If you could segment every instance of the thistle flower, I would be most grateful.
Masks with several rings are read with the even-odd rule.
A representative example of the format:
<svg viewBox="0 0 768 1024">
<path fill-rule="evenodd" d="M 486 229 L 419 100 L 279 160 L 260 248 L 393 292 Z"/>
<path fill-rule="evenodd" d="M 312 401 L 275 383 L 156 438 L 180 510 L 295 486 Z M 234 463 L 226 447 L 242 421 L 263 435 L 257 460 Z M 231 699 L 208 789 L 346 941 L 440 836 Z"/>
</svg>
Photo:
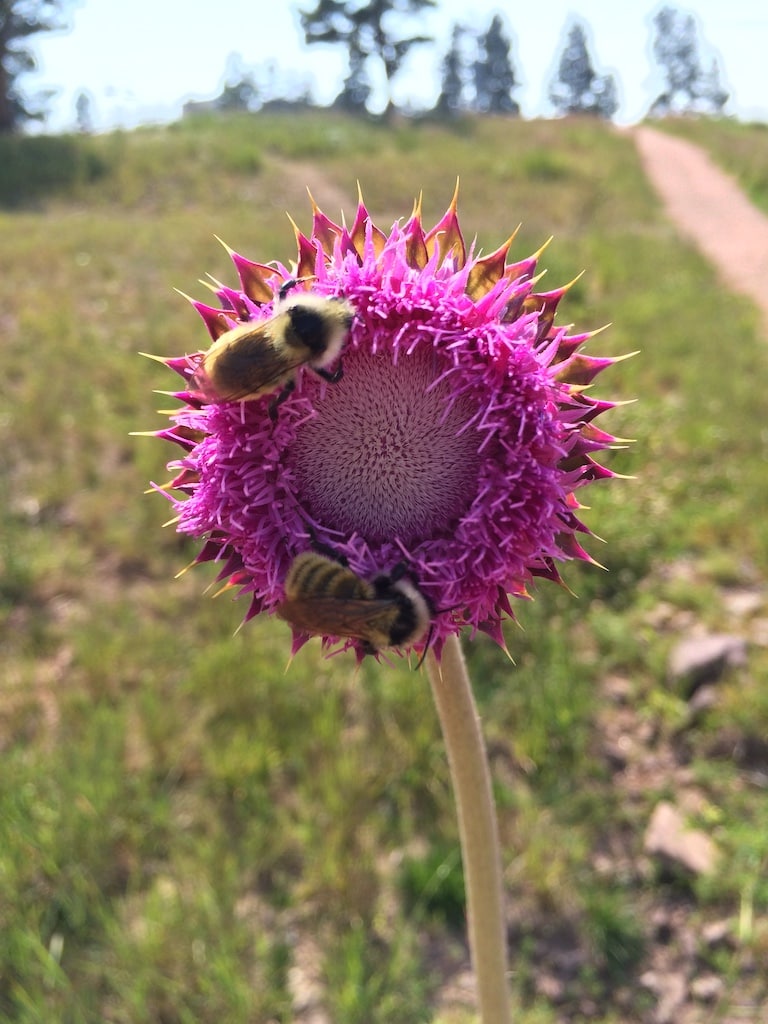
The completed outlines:
<svg viewBox="0 0 768 1024">
<path fill-rule="evenodd" d="M 385 233 L 374 224 L 361 198 L 351 228 L 334 223 L 314 204 L 311 234 L 295 229 L 299 252 L 294 264 L 257 263 L 229 250 L 239 278 L 239 289 L 214 283 L 219 307 L 193 301 L 213 340 L 242 322 L 269 318 L 280 289 L 291 279 L 318 296 L 344 297 L 356 311 L 343 357 L 343 378 L 331 384 L 307 368 L 297 371 L 297 388 L 274 409 L 274 395 L 243 402 L 208 402 L 195 385 L 201 352 L 163 361 L 186 381 L 171 427 L 156 433 L 183 448 L 167 491 L 177 513 L 177 530 L 205 540 L 195 561 L 219 563 L 218 579 L 250 597 L 246 618 L 273 612 L 284 597 L 283 582 L 295 556 L 317 544 L 333 550 L 359 575 L 368 579 L 403 563 L 436 611 L 430 641 L 438 655 L 446 638 L 466 625 L 485 632 L 503 646 L 502 621 L 514 615 L 509 596 L 524 598 L 535 576 L 559 582 L 558 562 L 573 559 L 592 560 L 577 538 L 590 531 L 579 521 L 577 492 L 588 483 L 615 475 L 594 461 L 593 455 L 616 440 L 593 424 L 597 416 L 616 404 L 592 397 L 586 387 L 614 360 L 585 355 L 580 349 L 595 332 L 573 333 L 555 323 L 556 310 L 568 287 L 536 292 L 538 253 L 517 262 L 507 262 L 514 235 L 495 251 L 483 256 L 464 244 L 455 197 L 437 225 L 425 231 L 418 202 L 411 217 Z M 349 638 L 341 643 L 363 656 L 362 644 Z M 308 639 L 302 634 L 293 636 L 294 652 Z"/>
</svg>

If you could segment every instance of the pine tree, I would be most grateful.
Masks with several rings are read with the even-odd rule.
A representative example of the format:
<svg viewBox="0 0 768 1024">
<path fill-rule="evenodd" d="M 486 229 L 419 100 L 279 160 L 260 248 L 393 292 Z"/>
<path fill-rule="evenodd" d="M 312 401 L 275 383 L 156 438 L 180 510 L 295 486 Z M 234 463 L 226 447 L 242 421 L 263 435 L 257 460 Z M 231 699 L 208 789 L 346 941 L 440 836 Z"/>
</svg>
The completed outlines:
<svg viewBox="0 0 768 1024">
<path fill-rule="evenodd" d="M 512 97 L 512 93 L 518 86 L 510 56 L 510 41 L 504 32 L 502 20 L 499 15 L 495 15 L 488 30 L 478 41 L 478 56 L 473 66 L 473 75 L 475 88 L 474 108 L 486 113 L 519 115 L 519 105 Z"/>
<path fill-rule="evenodd" d="M 82 90 L 78 94 L 75 101 L 75 107 L 77 131 L 82 134 L 91 134 L 93 131 L 93 126 L 94 122 L 91 97 L 86 91 Z"/>
<path fill-rule="evenodd" d="M 465 92 L 468 75 L 464 43 L 467 32 L 467 28 L 455 23 L 452 30 L 451 45 L 442 62 L 441 91 L 436 102 L 435 111 L 442 116 L 454 117 L 466 108 L 465 97 Z"/>
<path fill-rule="evenodd" d="M 373 58 L 382 62 L 389 93 L 386 112 L 392 111 L 391 84 L 411 48 L 415 45 L 432 41 L 432 37 L 419 34 L 402 34 L 394 30 L 392 14 L 397 14 L 396 24 L 402 25 L 404 16 L 419 16 L 436 5 L 436 0 L 323 0 L 318 0 L 314 9 L 299 11 L 307 44 L 320 43 L 339 43 L 347 46 L 350 68 L 347 83 L 364 82 L 363 65 Z M 346 87 L 341 96 L 351 94 Z"/>
<path fill-rule="evenodd" d="M 246 67 L 240 54 L 232 53 L 227 57 L 225 72 L 225 84 L 222 91 L 215 101 L 217 109 L 228 112 L 253 110 L 259 106 L 259 90 L 254 77 L 253 71 Z"/>
<path fill-rule="evenodd" d="M 368 101 L 372 90 L 366 69 L 366 62 L 367 56 L 360 45 L 356 35 L 349 39 L 349 71 L 344 83 L 342 90 L 336 98 L 334 105 L 351 113 L 362 114 L 366 112 Z"/>
<path fill-rule="evenodd" d="M 697 28 L 694 16 L 666 6 L 655 15 L 653 22 L 656 32 L 653 42 L 653 54 L 663 71 L 665 88 L 651 105 L 650 113 L 655 116 L 663 116 L 670 113 L 720 113 L 730 95 L 722 88 L 717 63 L 714 59 L 706 72 L 701 65 Z"/>
<path fill-rule="evenodd" d="M 570 28 L 566 44 L 559 63 L 557 75 L 550 86 L 549 97 L 559 114 L 585 114 L 610 119 L 618 108 L 616 84 L 612 75 L 598 76 L 593 68 L 587 47 L 586 33 L 581 24 L 577 23 Z"/>
<path fill-rule="evenodd" d="M 23 75 L 36 69 L 38 63 L 25 40 L 40 32 L 63 28 L 63 12 L 69 5 L 69 0 L 0 0 L 0 134 L 15 132 L 27 121 L 44 117 L 44 111 L 23 95 L 19 87 L 19 80 Z"/>
</svg>

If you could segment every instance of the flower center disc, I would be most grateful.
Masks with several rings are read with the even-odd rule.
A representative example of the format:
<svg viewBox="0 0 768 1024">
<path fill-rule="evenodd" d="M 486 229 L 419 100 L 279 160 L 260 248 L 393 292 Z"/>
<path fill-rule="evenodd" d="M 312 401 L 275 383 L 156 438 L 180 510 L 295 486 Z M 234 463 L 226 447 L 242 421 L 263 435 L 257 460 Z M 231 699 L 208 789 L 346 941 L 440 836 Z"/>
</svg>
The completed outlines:
<svg viewBox="0 0 768 1024">
<path fill-rule="evenodd" d="M 290 461 L 296 474 L 299 496 L 317 522 L 350 535 L 356 532 L 369 541 L 401 539 L 405 544 L 429 537 L 455 523 L 471 503 L 477 487 L 479 437 L 473 426 L 461 430 L 478 409 L 468 397 L 453 398 L 449 378 L 426 392 L 445 367 L 426 346 L 407 356 L 401 351 L 397 365 L 388 353 L 353 350 L 344 355 L 344 377 L 336 384 L 322 385 L 310 371 L 303 374 L 302 393 L 311 399 L 317 415 L 298 427 Z"/>
</svg>

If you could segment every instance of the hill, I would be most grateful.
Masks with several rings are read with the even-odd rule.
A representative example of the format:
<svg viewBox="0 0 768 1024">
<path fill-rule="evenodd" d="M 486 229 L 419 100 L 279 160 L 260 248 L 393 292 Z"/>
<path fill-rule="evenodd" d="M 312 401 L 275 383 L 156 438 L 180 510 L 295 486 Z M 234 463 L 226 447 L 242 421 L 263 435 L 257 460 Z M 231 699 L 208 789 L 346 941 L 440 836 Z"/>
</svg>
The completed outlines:
<svg viewBox="0 0 768 1024">
<path fill-rule="evenodd" d="M 485 637 L 465 643 L 490 751 L 505 855 L 516 1021 L 523 1024 L 651 1022 L 673 1005 L 676 1024 L 765 1019 L 768 1009 L 764 964 L 768 953 L 768 736 L 766 571 L 768 560 L 765 388 L 768 352 L 754 309 L 724 292 L 711 268 L 676 236 L 644 178 L 630 137 L 598 122 L 469 119 L 451 128 L 408 122 L 390 127 L 314 113 L 198 121 L 92 138 L 17 140 L 0 161 L 0 335 L 3 347 L 0 559 L 0 1020 L 88 1022 L 332 1021 L 336 1024 L 470 1021 L 456 824 L 439 730 L 423 673 L 323 657 L 312 643 L 285 669 L 290 644 L 284 623 L 256 620 L 236 631 L 247 606 L 204 593 L 216 573 L 204 566 L 174 579 L 196 551 L 168 527 L 163 499 L 142 493 L 176 453 L 156 440 L 128 434 L 162 427 L 152 390 L 174 387 L 167 373 L 137 352 L 179 355 L 206 344 L 199 320 L 173 288 L 204 298 L 204 273 L 234 285 L 230 262 L 214 235 L 256 261 L 289 260 L 296 248 L 285 210 L 306 230 L 312 218 L 305 187 L 331 217 L 354 217 L 358 182 L 378 224 L 406 216 L 421 189 L 427 223 L 443 214 L 459 176 L 462 229 L 490 252 L 522 221 L 513 251 L 522 259 L 555 235 L 542 259 L 552 288 L 582 275 L 561 304 L 561 317 L 585 330 L 613 324 L 600 338 L 600 354 L 641 353 L 607 372 L 600 389 L 622 401 L 605 427 L 637 443 L 610 456 L 610 468 L 633 477 L 593 489 L 587 522 L 607 543 L 591 550 L 608 568 L 565 566 L 566 591 L 543 583 L 506 632 L 514 665 Z M 647 847 L 648 827 L 664 803 L 714 842 L 718 859 L 703 873 Z M 671 676 L 671 655 L 682 640 L 722 632 L 747 642 L 747 658 L 709 679 Z M 750 166 L 763 134 L 742 128 L 740 168 Z M 713 151 L 725 129 L 712 125 Z"/>
</svg>

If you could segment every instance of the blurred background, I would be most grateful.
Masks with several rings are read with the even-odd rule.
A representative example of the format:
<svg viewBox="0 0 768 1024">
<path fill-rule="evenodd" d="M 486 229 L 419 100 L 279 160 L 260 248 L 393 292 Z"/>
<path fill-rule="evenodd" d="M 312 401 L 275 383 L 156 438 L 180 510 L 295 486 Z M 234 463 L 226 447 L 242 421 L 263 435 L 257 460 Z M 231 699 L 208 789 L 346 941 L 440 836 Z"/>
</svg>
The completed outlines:
<svg viewBox="0 0 768 1024">
<path fill-rule="evenodd" d="M 748 120 L 768 119 L 763 57 L 768 40 L 768 16 L 757 0 L 700 0 L 693 9 L 630 0 L 620 8 L 606 0 L 553 0 L 543 8 L 476 0 L 470 13 L 462 0 L 406 0 L 378 3 L 269 3 L 265 0 L 222 0 L 213 8 L 198 2 L 94 0 L 4 0 L 3 9 L 28 11 L 51 29 L 28 34 L 23 40 L 34 66 L 25 68 L 23 93 L 44 100 L 44 130 L 57 132 L 87 125 L 97 130 L 176 120 L 188 103 L 257 109 L 277 102 L 337 105 L 381 115 L 390 105 L 405 114 L 422 114 L 442 105 L 483 112 L 494 106 L 492 81 L 507 78 L 497 85 L 499 113 L 516 104 L 524 117 L 550 116 L 562 111 L 563 98 L 551 92 L 565 50 L 581 45 L 611 94 L 602 107 L 618 124 L 634 123 L 656 107 L 721 112 Z M 697 66 L 695 98 L 687 90 L 685 64 Z M 672 80 L 679 95 L 667 95 Z M 575 28 L 583 39 L 572 40 Z"/>
</svg>

